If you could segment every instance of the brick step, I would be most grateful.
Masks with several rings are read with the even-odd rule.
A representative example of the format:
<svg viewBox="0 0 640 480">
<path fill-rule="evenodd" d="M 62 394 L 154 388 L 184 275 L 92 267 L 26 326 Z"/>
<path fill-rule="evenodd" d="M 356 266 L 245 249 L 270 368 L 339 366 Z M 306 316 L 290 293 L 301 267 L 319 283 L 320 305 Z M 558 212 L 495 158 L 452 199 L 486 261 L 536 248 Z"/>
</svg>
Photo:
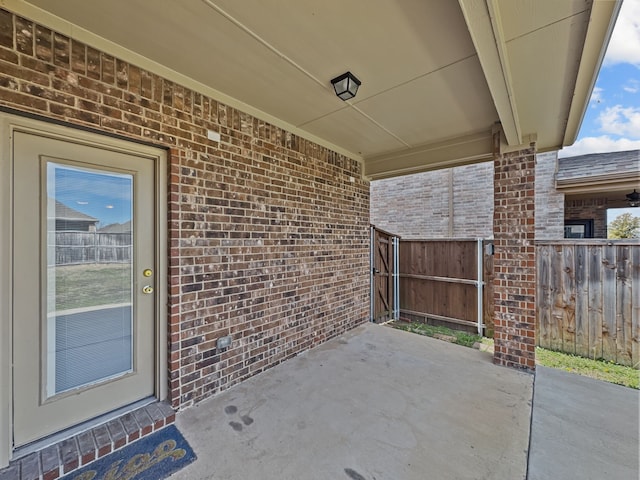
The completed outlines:
<svg viewBox="0 0 640 480">
<path fill-rule="evenodd" d="M 175 422 L 175 412 L 167 403 L 156 402 L 127 413 L 117 418 L 104 423 L 65 439 L 10 463 L 7 468 L 0 470 L 0 480 L 53 480 L 69 473 L 171 424 Z"/>
</svg>

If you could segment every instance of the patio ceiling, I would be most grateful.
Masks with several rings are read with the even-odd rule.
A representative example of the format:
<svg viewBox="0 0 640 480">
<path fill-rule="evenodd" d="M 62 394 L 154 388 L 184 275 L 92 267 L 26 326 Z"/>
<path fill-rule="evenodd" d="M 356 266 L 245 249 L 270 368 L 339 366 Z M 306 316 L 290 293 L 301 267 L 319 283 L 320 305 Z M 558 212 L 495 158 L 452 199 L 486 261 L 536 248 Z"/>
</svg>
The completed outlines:
<svg viewBox="0 0 640 480">
<path fill-rule="evenodd" d="M 2 0 L 9 9 L 84 42 L 343 153 L 364 161 L 365 176 L 373 179 L 492 159 L 492 131 L 501 123 L 504 149 L 537 141 L 538 151 L 556 150 L 574 142 L 620 5 L 616 0 L 552 0 L 269 0 L 28 0 Z M 363 83 L 356 98 L 345 103 L 334 95 L 329 80 L 350 69 Z"/>
</svg>

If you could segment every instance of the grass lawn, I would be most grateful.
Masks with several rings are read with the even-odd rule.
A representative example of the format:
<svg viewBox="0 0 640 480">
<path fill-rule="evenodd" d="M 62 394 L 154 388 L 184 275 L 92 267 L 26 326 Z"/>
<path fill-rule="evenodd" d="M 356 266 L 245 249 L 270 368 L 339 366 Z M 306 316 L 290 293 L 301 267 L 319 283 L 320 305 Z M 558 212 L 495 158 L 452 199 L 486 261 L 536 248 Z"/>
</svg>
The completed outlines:
<svg viewBox="0 0 640 480">
<path fill-rule="evenodd" d="M 536 347 L 536 363 L 548 367 L 561 369 L 573 373 L 640 390 L 640 372 L 636 369 L 601 360 L 594 360 L 564 353 L 552 351 Z M 445 327 L 427 325 L 419 322 L 391 322 L 390 326 L 402 330 L 423 335 L 442 339 L 465 346 L 471 347 L 477 342 L 493 347 L 493 339 L 485 338 L 475 335 L 450 329 Z"/>
<path fill-rule="evenodd" d="M 56 298 L 56 311 L 110 304 L 131 303 L 131 264 L 83 264 L 79 265 L 59 266 L 49 270 L 51 275 L 55 271 Z"/>
<path fill-rule="evenodd" d="M 544 366 L 561 369 L 570 372 L 598 379 L 632 388 L 639 389 L 640 377 L 640 372 L 634 368 L 620 365 L 606 361 L 589 359 L 569 354 L 552 351 L 537 347 L 536 350 L 536 363 Z"/>
<path fill-rule="evenodd" d="M 477 342 L 481 342 L 482 338 L 478 335 L 468 333 L 451 329 L 443 326 L 433 326 L 418 322 L 413 322 L 409 323 L 405 322 L 393 322 L 389 325 L 394 328 L 436 338 L 469 347 L 471 347 Z"/>
</svg>

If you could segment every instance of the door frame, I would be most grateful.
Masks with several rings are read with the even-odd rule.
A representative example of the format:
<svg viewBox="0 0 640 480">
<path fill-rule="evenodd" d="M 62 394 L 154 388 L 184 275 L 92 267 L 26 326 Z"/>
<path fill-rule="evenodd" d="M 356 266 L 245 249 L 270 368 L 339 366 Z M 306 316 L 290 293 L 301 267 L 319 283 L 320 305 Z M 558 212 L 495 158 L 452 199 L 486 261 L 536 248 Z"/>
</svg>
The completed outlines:
<svg viewBox="0 0 640 480">
<path fill-rule="evenodd" d="M 12 374 L 13 338 L 12 280 L 13 276 L 12 238 L 13 234 L 13 171 L 12 167 L 13 149 L 13 132 L 22 131 L 70 142 L 105 148 L 152 159 L 155 164 L 155 247 L 157 254 L 154 267 L 157 274 L 156 280 L 155 357 L 155 397 L 159 400 L 167 399 L 168 392 L 167 344 L 168 326 L 168 315 L 167 300 L 168 296 L 167 197 L 167 150 L 142 144 L 119 137 L 108 136 L 94 131 L 81 130 L 71 125 L 61 125 L 19 116 L 0 111 L 0 173 L 0 221 L 0 225 L 9 225 L 11 228 L 0 228 L 0 469 L 7 466 L 13 455 L 13 378 Z"/>
</svg>

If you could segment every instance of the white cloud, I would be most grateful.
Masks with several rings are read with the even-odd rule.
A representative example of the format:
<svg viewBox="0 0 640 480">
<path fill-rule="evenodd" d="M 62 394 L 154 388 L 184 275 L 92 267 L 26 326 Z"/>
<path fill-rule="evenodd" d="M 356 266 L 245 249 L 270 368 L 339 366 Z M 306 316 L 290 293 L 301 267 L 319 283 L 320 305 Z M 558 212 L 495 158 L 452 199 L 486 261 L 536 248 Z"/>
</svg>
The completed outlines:
<svg viewBox="0 0 640 480">
<path fill-rule="evenodd" d="M 631 140 L 626 138 L 614 139 L 606 135 L 597 137 L 586 137 L 579 140 L 569 147 L 566 147 L 559 151 L 559 157 L 568 157 L 594 153 L 604 153 L 616 151 L 623 151 L 640 149 L 640 140 Z"/>
<path fill-rule="evenodd" d="M 635 65 L 640 68 L 640 0 L 625 0 L 622 5 L 605 57 L 604 62 L 604 66 L 622 63 L 630 63 Z"/>
<path fill-rule="evenodd" d="M 598 120 L 600 124 L 601 132 L 622 136 L 627 136 L 636 139 L 640 139 L 640 108 L 630 107 L 624 107 L 620 105 L 607 108 L 600 113 Z"/>
<path fill-rule="evenodd" d="M 595 86 L 593 90 L 590 98 L 590 102 L 601 103 L 602 99 L 603 101 L 602 93 L 605 89 Z"/>
<path fill-rule="evenodd" d="M 637 93 L 640 89 L 640 83 L 638 80 L 634 79 L 629 79 L 625 85 L 623 85 L 623 90 L 630 93 Z"/>
</svg>

